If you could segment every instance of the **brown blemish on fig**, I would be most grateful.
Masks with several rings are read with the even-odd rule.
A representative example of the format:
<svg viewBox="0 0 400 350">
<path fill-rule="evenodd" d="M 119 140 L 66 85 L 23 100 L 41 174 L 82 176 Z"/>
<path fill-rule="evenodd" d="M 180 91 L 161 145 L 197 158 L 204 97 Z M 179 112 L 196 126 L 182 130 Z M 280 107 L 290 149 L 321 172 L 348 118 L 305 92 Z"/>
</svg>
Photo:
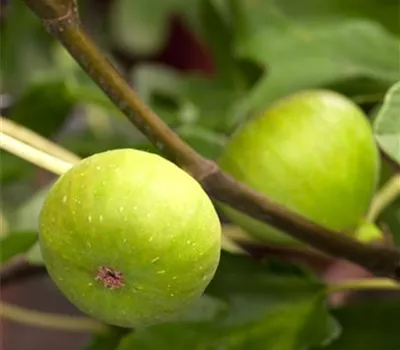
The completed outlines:
<svg viewBox="0 0 400 350">
<path fill-rule="evenodd" d="M 103 285 L 105 287 L 109 289 L 119 289 L 123 287 L 124 287 L 125 283 L 123 273 L 114 269 L 107 267 L 102 266 L 98 270 L 96 276 L 96 281 L 100 281 Z"/>
</svg>

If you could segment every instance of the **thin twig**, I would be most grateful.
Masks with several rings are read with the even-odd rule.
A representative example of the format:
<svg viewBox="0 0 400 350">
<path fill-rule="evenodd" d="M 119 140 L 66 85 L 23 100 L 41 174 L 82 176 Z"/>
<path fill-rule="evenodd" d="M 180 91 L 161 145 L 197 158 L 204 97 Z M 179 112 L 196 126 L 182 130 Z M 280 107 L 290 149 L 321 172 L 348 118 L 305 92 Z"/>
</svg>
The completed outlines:
<svg viewBox="0 0 400 350">
<path fill-rule="evenodd" d="M 188 172 L 201 183 L 204 188 L 211 197 L 264 222 L 268 223 L 315 248 L 328 254 L 346 259 L 362 266 L 377 275 L 400 279 L 400 251 L 396 249 L 370 246 L 362 243 L 347 235 L 324 228 L 271 201 L 244 184 L 236 181 L 229 175 L 221 171 L 215 163 L 202 157 L 175 134 L 149 107 L 144 104 L 134 91 L 100 51 L 90 38 L 86 34 L 81 25 L 75 1 L 57 0 L 24 0 L 31 9 L 43 22 L 48 31 L 57 38 L 93 80 L 98 84 L 114 103 L 154 145 L 179 166 Z"/>
<path fill-rule="evenodd" d="M 64 173 L 72 167 L 71 163 L 61 160 L 35 148 L 1 132 L 0 133 L 0 148 L 1 148 L 19 157 L 59 175 Z"/>
<path fill-rule="evenodd" d="M 391 177 L 388 181 L 379 191 L 375 196 L 371 205 L 367 218 L 369 221 L 374 222 L 378 217 L 382 211 L 400 195 L 400 172 Z"/>
<path fill-rule="evenodd" d="M 354 290 L 392 290 L 400 292 L 400 284 L 390 279 L 382 278 L 372 278 L 368 279 L 364 279 L 350 280 L 330 285 L 326 287 L 326 292 L 331 293 L 347 291 Z"/>
<path fill-rule="evenodd" d="M 80 158 L 71 152 L 53 142 L 52 142 L 29 129 L 22 126 L 2 116 L 0 118 L 0 131 L 5 134 L 12 137 L 17 140 L 21 141 L 39 150 L 44 151 L 50 155 L 70 163 L 74 163 L 79 162 Z"/>
<path fill-rule="evenodd" d="M 0 303 L 0 316 L 16 322 L 31 326 L 66 331 L 74 332 L 97 333 L 102 333 L 107 331 L 108 327 L 105 325 L 89 318 L 85 317 L 67 316 L 51 313 L 46 313 L 27 309 L 14 305 L 3 302 Z"/>
</svg>

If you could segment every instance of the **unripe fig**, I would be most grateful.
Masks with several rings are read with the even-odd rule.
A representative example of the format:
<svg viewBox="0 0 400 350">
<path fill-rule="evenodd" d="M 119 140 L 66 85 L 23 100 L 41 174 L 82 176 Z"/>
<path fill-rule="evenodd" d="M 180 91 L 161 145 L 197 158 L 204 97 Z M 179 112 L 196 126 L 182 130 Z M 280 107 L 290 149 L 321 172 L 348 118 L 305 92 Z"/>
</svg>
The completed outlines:
<svg viewBox="0 0 400 350">
<path fill-rule="evenodd" d="M 380 165 L 379 155 L 369 122 L 361 109 L 348 98 L 335 92 L 323 90 L 299 92 L 278 101 L 260 115 L 246 122 L 235 132 L 219 160 L 220 167 L 235 178 L 247 184 L 272 200 L 325 227 L 353 234 L 365 215 L 377 185 Z M 251 234 L 270 244 L 283 245 L 299 245 L 300 242 L 285 233 L 224 205 L 223 210 L 231 220 Z"/>
<path fill-rule="evenodd" d="M 49 275 L 68 300 L 85 313 L 105 323 L 125 327 L 142 327 L 167 320 L 182 311 L 200 296 L 214 275 L 219 261 L 221 229 L 219 219 L 211 201 L 198 183 L 188 174 L 169 161 L 155 154 L 129 149 L 120 149 L 97 154 L 83 160 L 61 176 L 48 193 L 42 208 L 40 218 L 40 247 Z"/>
</svg>

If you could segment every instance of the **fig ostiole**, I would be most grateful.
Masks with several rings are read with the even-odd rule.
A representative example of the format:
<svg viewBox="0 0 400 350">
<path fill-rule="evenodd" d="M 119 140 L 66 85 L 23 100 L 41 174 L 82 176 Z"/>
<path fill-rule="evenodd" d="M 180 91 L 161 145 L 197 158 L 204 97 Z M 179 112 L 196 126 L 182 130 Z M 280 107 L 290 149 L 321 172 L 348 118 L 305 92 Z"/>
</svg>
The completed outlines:
<svg viewBox="0 0 400 350">
<path fill-rule="evenodd" d="M 218 161 L 221 168 L 238 180 L 245 183 L 277 203 L 325 227 L 355 235 L 355 231 L 363 221 L 376 188 L 379 176 L 380 162 L 379 154 L 370 125 L 363 111 L 348 98 L 336 92 L 324 90 L 312 90 L 295 93 L 276 102 L 259 115 L 245 122 L 235 131 Z M 223 210 L 232 222 L 240 226 L 250 234 L 269 244 L 276 245 L 305 246 L 286 233 L 237 211 L 221 203 Z"/>
<path fill-rule="evenodd" d="M 68 300 L 84 313 L 105 323 L 125 327 L 143 327 L 168 320 L 183 311 L 200 297 L 213 277 L 219 262 L 221 241 L 221 228 L 219 219 L 211 201 L 198 183 L 188 174 L 169 161 L 158 155 L 133 149 L 119 149 L 96 154 L 79 162 L 57 180 L 47 195 L 41 211 L 39 242 L 45 265 L 51 278 Z"/>
</svg>

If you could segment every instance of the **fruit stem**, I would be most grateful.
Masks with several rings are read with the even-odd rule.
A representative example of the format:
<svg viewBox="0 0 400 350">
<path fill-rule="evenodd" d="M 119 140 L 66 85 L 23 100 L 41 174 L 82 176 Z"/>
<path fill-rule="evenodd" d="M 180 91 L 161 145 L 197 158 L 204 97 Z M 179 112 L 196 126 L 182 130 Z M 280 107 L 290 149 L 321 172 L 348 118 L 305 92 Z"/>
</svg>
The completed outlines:
<svg viewBox="0 0 400 350">
<path fill-rule="evenodd" d="M 57 175 L 61 175 L 71 168 L 73 164 L 52 156 L 29 145 L 12 137 L 0 132 L 0 148 L 1 148 L 17 156 L 41 167 Z"/>
<path fill-rule="evenodd" d="M 84 317 L 62 316 L 57 314 L 40 312 L 38 311 L 30 310 L 17 306 L 2 302 L 1 301 L 0 316 L 1 316 L 10 320 L 32 326 L 68 331 L 94 333 L 102 333 L 107 331 L 108 327 L 105 325 L 89 318 Z"/>
<path fill-rule="evenodd" d="M 368 221 L 374 222 L 378 218 L 380 214 L 390 203 L 396 199 L 396 197 L 400 195 L 400 172 L 399 174 L 395 174 L 392 178 L 388 180 L 386 184 L 378 191 L 373 200 L 367 217 Z"/>
<path fill-rule="evenodd" d="M 327 286 L 326 293 L 331 293 L 347 291 L 352 290 L 393 290 L 400 291 L 400 284 L 396 282 L 391 279 L 383 278 L 371 278 L 369 279 L 365 279 L 351 280 L 338 283 Z"/>
<path fill-rule="evenodd" d="M 53 156 L 65 161 L 73 164 L 79 162 L 80 158 L 78 156 L 64 148 L 52 142 L 33 131 L 8 119 L 4 117 L 0 116 L 1 128 L 1 132 L 16 139 L 25 143 L 41 151 L 43 151 Z"/>
</svg>

